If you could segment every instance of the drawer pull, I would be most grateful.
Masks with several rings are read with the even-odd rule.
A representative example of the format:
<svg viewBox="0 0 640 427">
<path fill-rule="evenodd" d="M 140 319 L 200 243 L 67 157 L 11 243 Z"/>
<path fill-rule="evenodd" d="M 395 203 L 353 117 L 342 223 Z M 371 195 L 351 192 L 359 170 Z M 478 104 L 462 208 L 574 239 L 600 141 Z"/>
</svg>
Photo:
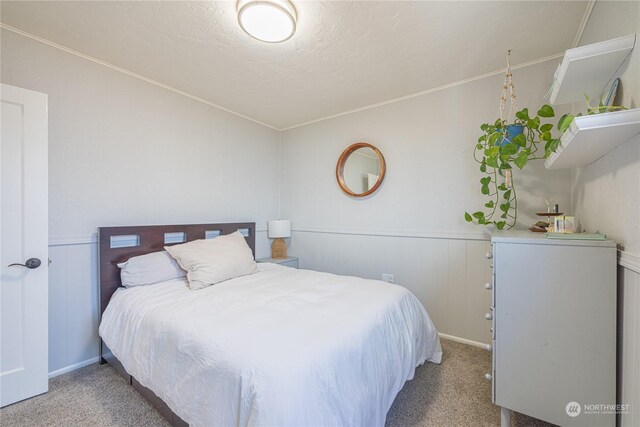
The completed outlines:
<svg viewBox="0 0 640 427">
<path fill-rule="evenodd" d="M 485 346 L 485 350 L 491 352 L 492 350 L 492 345 L 490 344 L 486 344 Z"/>
<path fill-rule="evenodd" d="M 492 320 L 493 318 L 493 314 L 491 313 L 486 313 L 485 316 L 484 316 L 486 320 Z"/>
<path fill-rule="evenodd" d="M 488 373 L 487 372 L 484 376 L 484 379 L 488 380 L 492 380 L 492 374 Z"/>
<path fill-rule="evenodd" d="M 492 284 L 490 283 L 485 283 L 484 288 L 488 290 L 491 290 L 492 288 Z"/>
<path fill-rule="evenodd" d="M 491 259 L 493 258 L 493 254 L 490 252 L 486 252 L 485 256 L 487 259 Z"/>
</svg>

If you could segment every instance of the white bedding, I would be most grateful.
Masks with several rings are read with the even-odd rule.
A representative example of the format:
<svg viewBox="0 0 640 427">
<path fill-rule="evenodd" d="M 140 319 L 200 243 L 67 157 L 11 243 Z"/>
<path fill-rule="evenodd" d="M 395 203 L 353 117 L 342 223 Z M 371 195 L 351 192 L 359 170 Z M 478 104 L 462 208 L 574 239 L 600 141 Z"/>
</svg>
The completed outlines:
<svg viewBox="0 0 640 427">
<path fill-rule="evenodd" d="M 192 426 L 384 426 L 387 411 L 406 380 L 413 379 L 415 367 L 427 361 L 439 363 L 442 353 L 436 331 L 424 308 L 414 295 L 404 288 L 379 281 L 295 269 L 269 264 L 259 264 L 259 272 L 195 291 L 187 289 L 185 278 L 151 285 L 117 290 L 105 311 L 100 326 L 100 336 L 131 375 L 162 398 L 175 413 Z"/>
</svg>

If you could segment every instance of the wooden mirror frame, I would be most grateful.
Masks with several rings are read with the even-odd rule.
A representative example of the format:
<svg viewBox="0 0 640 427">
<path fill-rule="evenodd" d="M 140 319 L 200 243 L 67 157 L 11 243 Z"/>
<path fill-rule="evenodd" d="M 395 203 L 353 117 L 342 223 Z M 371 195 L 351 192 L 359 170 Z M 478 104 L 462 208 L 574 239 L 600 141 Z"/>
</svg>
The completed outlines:
<svg viewBox="0 0 640 427">
<path fill-rule="evenodd" d="M 365 197 L 374 193 L 381 185 L 384 179 L 386 171 L 386 164 L 384 156 L 378 148 L 368 143 L 363 142 L 359 142 L 353 144 L 343 151 L 337 163 L 336 170 L 336 178 L 342 191 L 353 197 Z M 367 191 L 362 193 L 355 193 L 349 189 L 344 178 L 344 168 L 347 160 L 351 154 L 361 148 L 371 148 L 376 154 L 380 162 L 380 172 L 379 177 L 375 185 Z"/>
</svg>

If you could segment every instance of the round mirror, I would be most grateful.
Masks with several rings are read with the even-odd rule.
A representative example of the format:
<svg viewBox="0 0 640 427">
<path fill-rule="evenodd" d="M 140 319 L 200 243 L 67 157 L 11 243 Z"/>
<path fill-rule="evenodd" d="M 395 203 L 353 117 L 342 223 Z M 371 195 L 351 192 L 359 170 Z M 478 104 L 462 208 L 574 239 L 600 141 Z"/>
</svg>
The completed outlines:
<svg viewBox="0 0 640 427">
<path fill-rule="evenodd" d="M 338 161 L 336 169 L 336 177 L 339 185 L 344 192 L 355 197 L 363 197 L 374 193 L 380 186 L 384 178 L 386 169 L 385 159 L 380 151 L 371 144 L 362 142 L 351 145 L 343 152 Z"/>
</svg>

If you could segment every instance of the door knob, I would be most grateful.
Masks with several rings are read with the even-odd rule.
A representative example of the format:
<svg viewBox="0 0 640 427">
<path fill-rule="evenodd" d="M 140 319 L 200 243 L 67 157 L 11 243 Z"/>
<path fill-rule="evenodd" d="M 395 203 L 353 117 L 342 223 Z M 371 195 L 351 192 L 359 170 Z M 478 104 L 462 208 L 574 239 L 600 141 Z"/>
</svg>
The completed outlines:
<svg viewBox="0 0 640 427">
<path fill-rule="evenodd" d="M 30 258 L 23 264 L 17 263 L 13 263 L 9 265 L 9 267 L 14 266 L 19 266 L 24 267 L 30 269 L 34 269 L 38 268 L 41 264 L 41 260 L 37 258 Z"/>
</svg>

